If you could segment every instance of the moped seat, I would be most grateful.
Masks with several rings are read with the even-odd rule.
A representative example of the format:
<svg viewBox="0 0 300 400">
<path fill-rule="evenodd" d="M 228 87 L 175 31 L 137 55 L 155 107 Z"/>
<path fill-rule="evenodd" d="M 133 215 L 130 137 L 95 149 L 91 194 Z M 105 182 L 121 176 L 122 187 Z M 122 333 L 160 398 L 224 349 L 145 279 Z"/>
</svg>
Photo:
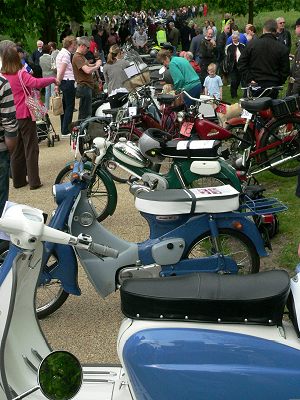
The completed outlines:
<svg viewBox="0 0 300 400">
<path fill-rule="evenodd" d="M 175 101 L 176 97 L 175 95 L 165 94 L 161 94 L 163 95 L 158 95 L 157 97 L 157 101 L 162 104 L 169 105 L 173 103 Z"/>
<path fill-rule="evenodd" d="M 173 277 L 146 279 L 127 279 L 121 287 L 121 302 L 122 312 L 129 318 L 138 319 L 194 321 L 223 323 L 252 323 L 270 325 L 281 325 L 283 313 L 290 290 L 290 279 L 288 273 L 282 270 L 272 270 L 256 274 L 242 275 L 224 275 L 209 273 L 199 273 Z"/>
<path fill-rule="evenodd" d="M 167 142 L 166 142 L 165 146 L 162 147 L 161 154 L 166 157 L 175 158 L 211 159 L 215 159 L 219 158 L 219 150 L 221 142 L 216 140 L 172 140 Z"/>
<path fill-rule="evenodd" d="M 117 115 L 120 110 L 124 110 L 121 108 L 114 108 L 112 109 L 106 109 L 102 110 L 103 114 L 109 114 L 113 116 L 114 118 Z"/>
<path fill-rule="evenodd" d="M 251 113 L 256 113 L 260 111 L 268 109 L 272 104 L 272 98 L 268 97 L 262 97 L 260 98 L 255 98 L 252 100 L 242 100 L 241 103 L 241 107 Z"/>
<path fill-rule="evenodd" d="M 187 189 L 170 189 L 162 191 L 141 192 L 136 195 L 135 201 L 135 205 L 138 210 L 149 214 L 160 215 L 172 215 L 196 213 L 214 213 L 229 212 L 237 210 L 239 207 L 239 192 L 230 185 L 224 185 L 224 186 L 201 188 Z"/>
</svg>

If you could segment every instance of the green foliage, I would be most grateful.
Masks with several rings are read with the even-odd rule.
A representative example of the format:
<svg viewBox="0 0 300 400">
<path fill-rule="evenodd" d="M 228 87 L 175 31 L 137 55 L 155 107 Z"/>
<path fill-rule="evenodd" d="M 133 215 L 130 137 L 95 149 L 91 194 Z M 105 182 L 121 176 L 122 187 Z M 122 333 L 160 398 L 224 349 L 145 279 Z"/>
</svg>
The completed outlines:
<svg viewBox="0 0 300 400">
<path fill-rule="evenodd" d="M 80 23 L 84 20 L 83 7 L 86 0 L 74 0 L 71 2 L 66 2 L 63 0 L 31 0 L 30 2 L 27 0 L 0 0 L 0 16 L 2 31 L 12 39 L 16 41 L 20 41 L 27 45 L 26 38 L 35 37 L 35 42 L 39 37 L 46 42 L 50 40 L 57 41 L 57 32 L 63 25 L 71 20 L 75 20 Z"/>
</svg>

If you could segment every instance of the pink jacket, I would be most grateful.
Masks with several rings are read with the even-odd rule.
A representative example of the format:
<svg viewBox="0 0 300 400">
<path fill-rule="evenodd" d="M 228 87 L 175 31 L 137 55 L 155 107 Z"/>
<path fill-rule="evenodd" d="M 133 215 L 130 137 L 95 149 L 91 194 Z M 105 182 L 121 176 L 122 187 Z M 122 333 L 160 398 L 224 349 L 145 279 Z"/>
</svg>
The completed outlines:
<svg viewBox="0 0 300 400">
<path fill-rule="evenodd" d="M 25 103 L 25 95 L 18 76 L 18 73 L 12 75 L 3 73 L 2 75 L 8 80 L 11 86 L 12 91 L 14 99 L 16 110 L 16 119 L 22 119 L 30 117 L 30 113 Z M 25 70 L 22 70 L 21 74 L 24 85 L 29 89 L 29 93 L 32 88 L 40 89 L 47 86 L 55 82 L 56 78 L 55 77 L 41 78 L 35 78 Z"/>
</svg>

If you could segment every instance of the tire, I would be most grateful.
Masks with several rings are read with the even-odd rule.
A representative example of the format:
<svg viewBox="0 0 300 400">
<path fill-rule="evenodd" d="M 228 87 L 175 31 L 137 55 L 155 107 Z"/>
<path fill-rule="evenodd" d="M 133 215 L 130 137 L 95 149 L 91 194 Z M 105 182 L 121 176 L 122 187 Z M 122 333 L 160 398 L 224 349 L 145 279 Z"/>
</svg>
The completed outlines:
<svg viewBox="0 0 300 400">
<path fill-rule="evenodd" d="M 35 301 L 37 317 L 40 319 L 42 319 L 53 313 L 62 306 L 67 299 L 69 295 L 63 288 L 60 281 L 55 278 L 48 283 L 37 287 L 35 295 Z M 8 252 L 9 246 L 9 241 L 0 242 L 0 269 Z M 52 254 L 45 268 L 49 273 L 57 264 L 57 258 Z"/>
<path fill-rule="evenodd" d="M 120 167 L 116 166 L 113 168 L 114 163 L 109 163 L 109 161 L 107 161 L 104 165 L 106 170 L 111 176 L 114 181 L 121 183 L 127 183 L 131 176 L 131 174 Z M 130 131 L 130 129 L 121 128 L 118 133 L 118 138 L 122 137 L 135 143 L 137 143 L 138 142 L 139 136 L 136 134 Z"/>
<path fill-rule="evenodd" d="M 298 175 L 300 168 L 300 118 L 288 116 L 275 121 L 272 125 L 263 135 L 261 141 L 261 147 L 265 147 L 275 141 L 280 140 L 287 136 L 291 136 L 291 140 L 287 143 L 283 143 L 275 148 L 261 153 L 261 163 L 265 163 L 278 161 L 282 158 L 299 153 L 299 157 L 293 159 L 270 169 L 273 174 L 284 177 L 290 177 Z"/>
<path fill-rule="evenodd" d="M 89 186 L 87 194 L 91 201 L 96 213 L 96 218 L 99 223 L 114 213 L 117 203 L 117 192 L 114 184 L 104 171 L 101 171 L 101 167 L 98 167 L 95 175 Z M 71 181 L 70 180 L 73 167 L 72 165 L 67 165 L 60 171 L 55 180 L 55 184 L 58 184 Z"/>
<path fill-rule="evenodd" d="M 248 237 L 241 232 L 228 228 L 219 229 L 220 239 L 220 244 L 222 248 L 222 254 L 227 255 L 231 255 L 234 260 L 236 261 L 239 268 L 239 274 L 259 273 L 260 265 L 260 259 L 255 247 Z M 197 238 L 187 251 L 186 258 L 198 258 L 215 254 L 215 252 L 212 246 L 210 232 L 206 232 Z"/>
</svg>

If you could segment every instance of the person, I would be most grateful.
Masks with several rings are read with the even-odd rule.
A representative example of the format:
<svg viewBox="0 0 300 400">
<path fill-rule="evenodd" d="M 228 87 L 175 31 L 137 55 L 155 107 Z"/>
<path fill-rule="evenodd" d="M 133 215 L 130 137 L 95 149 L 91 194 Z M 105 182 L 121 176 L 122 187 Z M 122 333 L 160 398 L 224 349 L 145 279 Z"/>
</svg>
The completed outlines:
<svg viewBox="0 0 300 400">
<path fill-rule="evenodd" d="M 108 46 L 112 46 L 114 44 L 119 44 L 120 40 L 120 39 L 117 33 L 114 28 L 110 28 L 109 34 L 107 40 L 107 44 Z"/>
<path fill-rule="evenodd" d="M 300 96 L 300 19 L 299 17 L 296 21 L 295 26 L 295 32 L 296 36 L 298 39 L 296 50 L 293 60 L 289 82 L 288 90 L 288 94 L 299 94 Z M 300 187 L 299 189 L 299 194 L 300 192 Z"/>
<path fill-rule="evenodd" d="M 158 45 L 159 46 L 163 45 L 162 44 L 167 42 L 167 39 L 166 32 L 162 25 L 158 25 L 156 35 L 156 41 Z"/>
<path fill-rule="evenodd" d="M 232 35 L 235 31 L 236 32 L 239 34 L 239 42 L 244 44 L 245 45 L 246 45 L 248 41 L 246 33 L 239 32 L 239 29 L 237 25 L 235 24 L 231 27 L 232 31 L 232 34 L 227 38 L 226 45 L 228 45 L 232 43 Z"/>
<path fill-rule="evenodd" d="M 169 50 L 161 49 L 157 56 L 157 60 L 162 63 L 166 67 L 168 67 L 171 76 L 173 80 L 173 86 L 176 91 L 185 91 L 191 96 L 195 98 L 199 98 L 202 88 L 201 83 L 199 77 L 193 68 L 188 61 L 188 60 L 182 57 L 172 56 Z M 185 94 L 182 99 L 187 107 L 193 104 L 193 101 L 189 99 Z"/>
<path fill-rule="evenodd" d="M 208 75 L 205 79 L 204 82 L 204 94 L 208 95 L 213 96 L 217 99 L 221 100 L 222 98 L 222 87 L 223 85 L 221 77 L 218 75 L 216 75 L 217 68 L 216 64 L 212 63 L 208 65 Z"/>
<path fill-rule="evenodd" d="M 104 51 L 106 39 L 106 34 L 103 28 L 96 29 L 98 30 L 93 32 L 94 40 L 96 43 L 99 54 L 99 58 L 101 59 L 103 65 L 105 64 L 106 60 L 105 61 Z"/>
<path fill-rule="evenodd" d="M 181 42 L 182 48 L 183 51 L 187 51 L 190 49 L 191 41 L 191 33 L 192 31 L 190 27 L 188 26 L 187 21 L 184 20 L 181 25 L 179 29 L 180 33 Z"/>
<path fill-rule="evenodd" d="M 3 75 L 10 83 L 14 99 L 14 103 L 16 108 L 16 117 L 18 121 L 18 128 L 19 132 L 16 147 L 12 155 L 11 164 L 11 171 L 14 187 L 19 188 L 25 186 L 29 183 L 30 189 L 33 190 L 40 188 L 42 185 L 39 175 L 38 159 L 39 155 L 39 148 L 35 121 L 32 120 L 30 112 L 25 102 L 25 94 L 22 85 L 21 80 L 29 92 L 32 88 L 42 88 L 57 82 L 56 77 L 39 78 L 35 78 L 29 74 L 24 70 L 18 54 L 15 48 L 11 47 L 5 50 L 2 57 L 2 66 L 1 71 Z M 25 179 L 27 174 L 28 181 Z"/>
<path fill-rule="evenodd" d="M 201 28 L 196 28 L 195 30 L 196 36 L 195 36 L 192 38 L 189 51 L 193 53 L 195 61 L 198 63 L 196 64 L 200 64 L 201 54 L 201 44 L 204 39 L 204 36 Z"/>
<path fill-rule="evenodd" d="M 285 46 L 276 39 L 277 22 L 272 19 L 266 21 L 263 26 L 263 33 L 261 37 L 255 40 L 251 40 L 246 46 L 239 59 L 237 67 L 242 76 L 242 80 L 246 85 L 253 84 L 257 84 L 261 89 L 255 91 L 255 95 L 258 96 L 266 88 L 274 86 L 280 86 L 284 84 L 290 72 L 289 52 L 286 46 Z M 276 98 L 278 95 L 278 90 L 274 90 L 266 95 Z"/>
<path fill-rule="evenodd" d="M 277 31 L 276 36 L 278 41 L 285 45 L 288 49 L 288 50 L 290 54 L 292 42 L 291 39 L 291 34 L 285 27 L 285 21 L 284 17 L 279 17 L 276 19 L 277 25 Z"/>
<path fill-rule="evenodd" d="M 73 36 L 66 36 L 63 40 L 63 46 L 56 57 L 57 79 L 60 85 L 59 89 L 61 90 L 63 97 L 63 109 L 64 113 L 60 116 L 61 122 L 61 133 L 62 137 L 67 137 L 70 135 L 69 126 L 72 121 L 74 106 L 75 108 L 75 79 L 72 65 L 71 60 L 71 56 L 74 52 L 77 46 L 76 43 L 76 38 Z M 58 86 L 54 89 L 58 92 Z"/>
<path fill-rule="evenodd" d="M 232 43 L 228 45 L 225 49 L 227 70 L 230 76 L 230 81 L 231 83 L 230 88 L 231 98 L 235 98 L 239 96 L 237 92 L 241 81 L 241 75 L 237 67 L 239 59 L 245 48 L 244 44 L 239 42 L 239 38 L 240 36 L 238 32 L 233 32 L 232 37 Z"/>
<path fill-rule="evenodd" d="M 90 42 L 88 38 L 84 36 L 77 38 L 77 44 L 78 46 L 72 60 L 72 63 L 74 74 L 75 79 L 77 83 L 76 96 L 80 98 L 79 108 L 79 112 L 78 116 L 79 120 L 83 120 L 92 115 L 92 97 L 94 85 L 93 73 L 99 69 L 102 64 L 101 59 L 97 60 L 95 64 L 89 64 L 88 60 L 85 57 L 85 55 L 88 51 Z"/>
<path fill-rule="evenodd" d="M 168 40 L 172 45 L 174 47 L 174 51 L 175 53 L 178 46 L 180 38 L 180 33 L 179 31 L 175 26 L 174 22 L 169 22 L 169 29 L 168 36 Z"/>
<path fill-rule="evenodd" d="M 207 69 L 209 64 L 216 61 L 217 50 L 216 47 L 216 43 L 213 39 L 213 35 L 214 33 L 213 31 L 210 27 L 207 31 L 206 35 L 202 41 L 200 45 L 200 52 L 201 56 L 200 60 L 201 74 L 201 82 L 203 83 L 208 73 L 207 74 Z"/>
<path fill-rule="evenodd" d="M 16 48 L 20 58 L 22 64 L 25 69 L 28 73 L 33 74 L 33 71 L 29 64 L 27 62 L 25 56 L 25 51 L 19 46 L 16 47 Z"/>
<path fill-rule="evenodd" d="M 223 66 L 223 62 L 225 58 L 225 51 L 227 38 L 229 37 L 230 33 L 230 24 L 226 24 L 224 27 L 222 32 L 217 35 L 216 45 L 217 53 L 217 71 L 220 75 L 222 72 L 224 76 L 225 74 L 227 80 L 227 71 L 224 71 Z"/>
<path fill-rule="evenodd" d="M 143 26 L 140 26 L 138 30 L 136 30 L 132 37 L 132 41 L 134 46 L 137 50 L 141 49 L 145 49 L 145 47 L 147 43 L 148 37 L 147 39 L 147 34 L 144 29 Z"/>
<path fill-rule="evenodd" d="M 55 42 L 49 41 L 51 42 L 48 42 L 49 47 L 50 45 L 50 50 L 51 50 L 50 52 L 52 60 L 52 63 L 56 65 L 56 58 L 59 52 L 59 50 L 57 48 L 57 43 Z"/>
<path fill-rule="evenodd" d="M 250 40 L 257 39 L 256 33 L 256 29 L 254 25 L 250 24 L 248 24 L 246 26 L 245 33 L 247 40 L 247 44 Z"/>
<path fill-rule="evenodd" d="M 42 69 L 41 69 L 39 60 L 43 53 L 42 49 L 44 44 L 43 41 L 39 40 L 37 42 L 37 48 L 32 54 L 31 58 L 33 63 L 33 69 L 35 78 L 36 77 L 42 77 Z"/>
<path fill-rule="evenodd" d="M 130 36 L 130 32 L 128 28 L 128 23 L 125 23 L 122 19 L 118 33 L 120 38 L 120 44 L 123 45 L 124 45 L 129 38 Z"/>
<path fill-rule="evenodd" d="M 198 75 L 199 77 L 201 70 L 201 69 L 198 63 L 194 60 L 194 56 L 192 52 L 188 51 L 186 52 L 181 52 L 180 55 L 188 60 L 190 64 Z"/>
<path fill-rule="evenodd" d="M 125 60 L 123 56 L 122 52 L 118 45 L 114 45 L 110 47 L 109 53 L 107 58 L 107 62 L 103 68 L 103 73 L 104 77 L 108 90 L 108 100 L 110 103 L 111 108 L 116 108 L 120 107 L 126 103 L 127 97 L 123 95 L 128 92 L 124 85 L 125 80 L 126 81 L 127 77 L 124 71 L 124 69 L 130 65 L 129 61 Z"/>
<path fill-rule="evenodd" d="M 53 67 L 52 59 L 50 53 L 52 48 L 48 45 L 44 45 L 43 48 L 43 54 L 40 58 L 40 64 L 42 71 L 43 78 L 44 77 L 56 77 L 56 69 L 52 69 Z M 45 105 L 48 111 L 49 109 L 50 101 L 50 97 L 54 95 L 54 86 L 53 82 L 51 85 L 45 87 Z"/>
<path fill-rule="evenodd" d="M 16 116 L 16 112 L 11 89 L 9 82 L 0 74 L 0 217 L 2 213 L 9 194 L 9 180 L 10 158 L 15 148 L 17 142 L 18 126 Z M 2 42 L 0 42 L 0 58 L 2 58 Z"/>
</svg>

